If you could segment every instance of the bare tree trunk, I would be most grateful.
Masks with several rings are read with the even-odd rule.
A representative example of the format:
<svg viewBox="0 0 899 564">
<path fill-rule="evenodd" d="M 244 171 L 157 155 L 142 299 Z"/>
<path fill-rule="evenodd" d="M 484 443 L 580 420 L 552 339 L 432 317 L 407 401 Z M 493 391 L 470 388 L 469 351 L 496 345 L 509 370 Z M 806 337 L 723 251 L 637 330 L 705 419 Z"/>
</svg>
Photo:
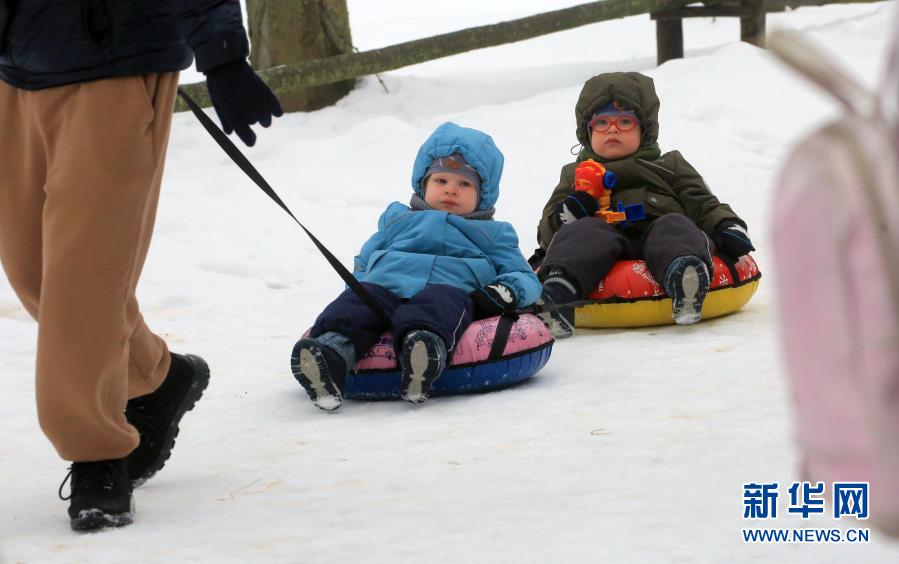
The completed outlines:
<svg viewBox="0 0 899 564">
<path fill-rule="evenodd" d="M 267 69 L 281 65 L 295 66 L 307 61 L 327 58 L 352 52 L 352 46 L 346 0 L 247 0 L 250 39 L 252 43 L 251 63 L 256 70 Z M 314 85 L 277 93 L 285 111 L 308 111 L 331 105 L 344 96 L 352 89 L 355 81 L 351 79 L 327 84 Z"/>
</svg>

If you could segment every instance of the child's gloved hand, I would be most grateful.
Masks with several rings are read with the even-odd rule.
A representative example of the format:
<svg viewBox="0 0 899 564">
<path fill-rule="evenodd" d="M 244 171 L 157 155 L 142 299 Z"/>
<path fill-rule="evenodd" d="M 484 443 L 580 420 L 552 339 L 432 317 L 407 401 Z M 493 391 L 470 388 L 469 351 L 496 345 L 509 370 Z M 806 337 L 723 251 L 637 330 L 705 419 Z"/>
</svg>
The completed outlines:
<svg viewBox="0 0 899 564">
<path fill-rule="evenodd" d="M 470 297 L 473 299 L 476 319 L 497 316 L 502 314 L 507 311 L 511 311 L 515 309 L 516 298 L 512 290 L 503 284 L 495 283 L 480 288 L 470 293 Z"/>
<path fill-rule="evenodd" d="M 585 191 L 578 191 L 572 193 L 558 205 L 557 210 L 558 216 L 562 224 L 568 224 L 573 223 L 579 219 L 589 216 L 593 216 L 599 211 L 599 202 Z"/>
<path fill-rule="evenodd" d="M 717 248 L 723 253 L 735 258 L 743 256 L 755 250 L 745 228 L 731 220 L 723 220 L 717 225 L 716 232 L 715 243 Z"/>
<path fill-rule="evenodd" d="M 238 136 L 247 146 L 255 145 L 256 136 L 249 126 L 257 122 L 264 127 L 271 125 L 272 117 L 279 117 L 283 115 L 283 110 L 277 98 L 266 83 L 262 81 L 245 60 L 239 60 L 206 70 L 208 92 L 212 103 L 226 134 L 236 132 Z"/>
</svg>

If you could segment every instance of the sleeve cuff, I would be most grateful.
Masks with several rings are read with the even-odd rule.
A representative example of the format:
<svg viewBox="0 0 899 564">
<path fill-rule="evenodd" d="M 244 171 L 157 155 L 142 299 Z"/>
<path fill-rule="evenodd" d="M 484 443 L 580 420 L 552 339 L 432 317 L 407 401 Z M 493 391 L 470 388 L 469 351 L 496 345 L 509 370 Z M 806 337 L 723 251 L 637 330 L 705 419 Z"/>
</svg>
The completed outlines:
<svg viewBox="0 0 899 564">
<path fill-rule="evenodd" d="M 249 54 L 249 45 L 245 33 L 230 32 L 218 36 L 194 48 L 197 69 L 201 72 L 206 73 L 213 68 L 235 61 L 245 59 Z"/>
</svg>

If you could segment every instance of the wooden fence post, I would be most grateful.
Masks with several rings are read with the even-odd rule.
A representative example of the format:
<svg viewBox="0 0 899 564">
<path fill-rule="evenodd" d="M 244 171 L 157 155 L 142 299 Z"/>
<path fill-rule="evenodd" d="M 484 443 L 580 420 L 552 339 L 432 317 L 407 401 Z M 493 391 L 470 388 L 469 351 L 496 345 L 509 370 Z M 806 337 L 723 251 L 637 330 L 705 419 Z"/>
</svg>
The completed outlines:
<svg viewBox="0 0 899 564">
<path fill-rule="evenodd" d="M 741 40 L 761 48 L 765 48 L 766 26 L 766 18 L 767 0 L 742 0 L 742 4 L 749 14 L 740 18 Z"/>
<path fill-rule="evenodd" d="M 666 14 L 653 14 L 656 19 L 657 59 L 657 66 L 670 59 L 683 58 L 684 54 L 683 37 L 683 22 L 682 18 L 672 16 L 666 17 Z"/>
</svg>

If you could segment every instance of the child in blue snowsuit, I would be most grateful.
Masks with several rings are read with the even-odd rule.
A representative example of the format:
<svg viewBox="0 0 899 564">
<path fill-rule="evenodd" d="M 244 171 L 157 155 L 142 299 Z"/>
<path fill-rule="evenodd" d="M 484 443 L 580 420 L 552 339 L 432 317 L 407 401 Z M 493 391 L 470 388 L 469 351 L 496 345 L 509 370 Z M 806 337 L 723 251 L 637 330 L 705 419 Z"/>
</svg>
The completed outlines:
<svg viewBox="0 0 899 564">
<path fill-rule="evenodd" d="M 293 373 L 318 408 L 336 410 L 342 402 L 342 389 L 349 369 L 373 346 L 383 331 L 390 329 L 396 344 L 403 400 L 419 403 L 427 399 L 434 381 L 444 372 L 458 338 L 474 319 L 489 317 L 533 304 L 540 295 L 541 285 L 519 249 L 517 234 L 509 223 L 493 220 L 504 158 L 488 134 L 449 122 L 438 127 L 420 148 L 414 164 L 412 179 L 413 194 L 409 207 L 398 202 L 391 203 L 378 221 L 378 231 L 365 243 L 355 261 L 355 276 L 391 320 L 388 328 L 351 289 L 347 289 L 319 315 L 308 337 L 297 342 L 292 359 Z"/>
</svg>

